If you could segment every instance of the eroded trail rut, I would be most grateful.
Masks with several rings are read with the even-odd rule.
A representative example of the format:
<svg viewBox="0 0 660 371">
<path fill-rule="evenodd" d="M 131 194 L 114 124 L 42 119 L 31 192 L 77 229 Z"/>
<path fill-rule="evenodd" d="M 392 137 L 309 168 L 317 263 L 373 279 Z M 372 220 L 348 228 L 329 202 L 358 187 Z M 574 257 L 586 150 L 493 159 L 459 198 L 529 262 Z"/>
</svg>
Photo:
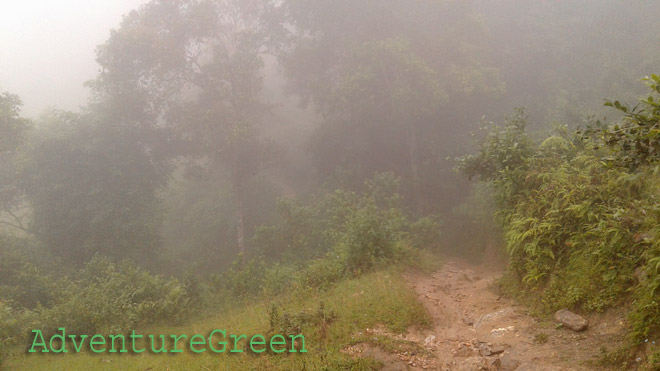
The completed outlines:
<svg viewBox="0 0 660 371">
<path fill-rule="evenodd" d="M 590 318 L 593 324 L 587 331 L 578 333 L 565 328 L 558 328 L 552 320 L 541 322 L 526 313 L 526 308 L 515 304 L 512 300 L 500 297 L 492 290 L 493 283 L 502 275 L 501 271 L 487 267 L 476 267 L 457 260 L 450 260 L 437 272 L 431 275 L 409 273 L 405 277 L 433 319 L 433 329 L 421 331 L 410 330 L 408 334 L 399 336 L 402 340 L 414 342 L 424 349 L 424 355 L 407 352 L 392 355 L 369 346 L 362 351 L 382 361 L 386 370 L 411 370 L 424 369 L 447 370 L 585 370 L 600 369 L 591 363 L 598 354 L 600 347 L 605 346 L 610 349 L 620 340 L 625 323 L 618 315 L 610 314 Z"/>
</svg>

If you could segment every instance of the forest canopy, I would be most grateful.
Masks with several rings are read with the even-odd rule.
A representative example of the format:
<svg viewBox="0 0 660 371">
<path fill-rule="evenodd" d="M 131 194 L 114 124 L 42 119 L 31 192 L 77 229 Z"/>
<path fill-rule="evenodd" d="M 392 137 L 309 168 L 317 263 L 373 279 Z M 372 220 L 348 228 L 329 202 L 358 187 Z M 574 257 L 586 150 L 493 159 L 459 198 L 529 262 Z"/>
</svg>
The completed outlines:
<svg viewBox="0 0 660 371">
<path fill-rule="evenodd" d="M 343 280 L 400 264 L 420 264 L 426 251 L 488 260 L 500 245 L 510 264 L 502 285 L 510 296 L 541 298 L 532 304 L 542 312 L 566 308 L 588 312 L 607 310 L 631 299 L 632 345 L 660 331 L 657 180 L 660 151 L 660 22 L 660 4 L 652 2 L 431 0 L 150 0 L 127 13 L 96 49 L 97 74 L 85 83 L 91 94 L 78 110 L 49 109 L 31 118 L 22 112 L 22 97 L 0 88 L 0 349 L 16 345 L 31 324 L 40 323 L 46 336 L 64 325 L 73 332 L 118 331 L 164 322 L 181 323 L 194 314 L 235 299 L 282 296 L 288 286 L 323 291 Z M 305 317 L 304 324 L 327 319 L 321 305 L 319 317 Z M 293 332 L 291 324 L 273 314 L 273 321 Z"/>
</svg>

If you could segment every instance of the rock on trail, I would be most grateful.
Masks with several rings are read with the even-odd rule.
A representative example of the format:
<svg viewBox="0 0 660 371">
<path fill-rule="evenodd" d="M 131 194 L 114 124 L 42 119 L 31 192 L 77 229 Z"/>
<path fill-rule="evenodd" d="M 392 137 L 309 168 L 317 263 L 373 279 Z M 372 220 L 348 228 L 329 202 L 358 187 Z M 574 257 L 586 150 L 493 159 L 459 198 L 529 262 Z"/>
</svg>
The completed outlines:
<svg viewBox="0 0 660 371">
<path fill-rule="evenodd" d="M 554 316 L 555 320 L 574 331 L 578 332 L 586 330 L 588 326 L 588 320 L 580 316 L 565 309 L 563 309 L 556 312 Z"/>
<path fill-rule="evenodd" d="M 517 305 L 511 300 L 500 297 L 491 288 L 503 272 L 489 267 L 477 267 L 458 260 L 450 260 L 437 272 L 429 276 L 421 273 L 409 273 L 405 277 L 434 321 L 434 329 L 421 331 L 410 330 L 404 337 L 421 345 L 432 354 L 423 362 L 424 367 L 414 367 L 408 364 L 408 369 L 464 370 L 594 370 L 599 368 L 590 362 L 597 357 L 602 346 L 612 349 L 615 344 L 621 340 L 626 321 L 616 316 L 602 315 L 597 322 L 607 322 L 615 325 L 601 326 L 603 330 L 587 328 L 588 320 L 570 312 L 561 310 L 555 318 L 567 328 L 557 327 L 551 319 L 541 322 L 526 313 L 525 308 Z"/>
</svg>

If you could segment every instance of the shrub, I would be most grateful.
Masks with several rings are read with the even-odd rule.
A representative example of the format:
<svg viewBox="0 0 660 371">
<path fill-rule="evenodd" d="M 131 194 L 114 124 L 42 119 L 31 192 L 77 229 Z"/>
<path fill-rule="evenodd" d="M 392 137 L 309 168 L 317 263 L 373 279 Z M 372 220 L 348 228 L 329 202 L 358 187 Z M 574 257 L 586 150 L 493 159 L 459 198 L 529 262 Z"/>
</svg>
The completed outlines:
<svg viewBox="0 0 660 371">
<path fill-rule="evenodd" d="M 265 264 L 261 258 L 252 259 L 243 264 L 243 257 L 239 255 L 239 258 L 233 262 L 230 268 L 224 273 L 223 278 L 225 283 L 224 287 L 237 297 L 244 297 L 258 294 L 262 292 L 265 276 Z"/>
<path fill-rule="evenodd" d="M 155 276 L 127 261 L 116 264 L 107 258 L 95 257 L 80 272 L 75 280 L 66 280 L 62 281 L 61 297 L 56 305 L 44 314 L 49 320 L 47 326 L 54 330 L 58 327 L 64 327 L 73 332 L 90 334 L 103 331 L 120 333 L 136 327 L 163 321 L 179 322 L 192 310 L 190 297 L 183 286 L 175 279 L 166 279 L 160 276 Z"/>
<path fill-rule="evenodd" d="M 500 179 L 502 174 L 515 169 L 524 168 L 526 160 L 534 153 L 533 145 L 526 133 L 528 122 L 525 112 L 521 109 L 517 109 L 507 121 L 504 127 L 492 125 L 488 131 L 486 137 L 478 144 L 479 150 L 477 154 L 464 156 L 457 159 L 457 168 L 469 177 L 487 181 Z"/>
<path fill-rule="evenodd" d="M 421 249 L 436 249 L 440 247 L 442 242 L 442 230 L 441 232 L 442 223 L 436 216 L 428 216 L 419 219 L 410 225 L 409 239 L 412 246 Z"/>
<path fill-rule="evenodd" d="M 371 269 L 377 262 L 394 257 L 396 243 L 402 239 L 404 220 L 399 211 L 395 209 L 382 211 L 369 201 L 365 205 L 355 211 L 350 215 L 345 223 L 345 229 L 342 240 L 346 253 L 346 263 L 349 270 L 357 272 Z"/>
<path fill-rule="evenodd" d="M 516 126 L 490 134 L 482 144 L 478 155 L 461 159 L 458 166 L 467 174 L 490 182 L 496 195 L 498 219 L 503 231 L 506 250 L 511 259 L 505 287 L 529 298 L 538 298 L 535 303 L 548 312 L 565 307 L 587 311 L 600 311 L 620 303 L 631 303 L 632 340 L 637 344 L 660 332 L 660 227 L 660 198 L 657 189 L 660 170 L 657 139 L 660 135 L 658 108 L 660 104 L 652 95 L 633 110 L 617 102 L 609 104 L 626 113 L 622 123 L 606 130 L 600 129 L 547 138 L 536 151 L 525 151 L 524 157 L 517 146 L 527 135 Z M 655 95 L 660 92 L 660 78 L 653 76 L 650 83 Z M 514 136 L 521 140 L 501 140 Z M 600 130 L 602 136 L 594 135 Z"/>
<path fill-rule="evenodd" d="M 53 284 L 54 278 L 45 273 L 43 268 L 33 262 L 34 259 L 25 252 L 31 249 L 27 240 L 0 236 L 0 299 L 16 311 L 24 308 L 33 309 L 39 304 L 48 305 L 53 301 L 55 289 Z"/>
<path fill-rule="evenodd" d="M 298 276 L 298 283 L 303 287 L 309 287 L 313 288 L 326 289 L 334 283 L 338 282 L 341 278 L 345 276 L 346 268 L 345 258 L 334 252 L 327 254 L 329 255 L 322 259 L 316 259 L 309 262 L 304 270 L 302 270 Z"/>
<path fill-rule="evenodd" d="M 263 291 L 268 295 L 276 296 L 282 293 L 290 292 L 293 286 L 297 283 L 298 271 L 297 267 L 293 265 L 285 265 L 277 263 L 267 268 L 265 272 L 265 276 L 263 282 Z"/>
<path fill-rule="evenodd" d="M 292 201 L 281 201 L 279 207 L 281 218 L 277 224 L 259 228 L 253 243 L 260 244 L 259 250 L 267 256 L 279 256 L 284 260 L 302 265 L 309 261 L 309 267 L 320 275 L 318 279 L 310 276 L 314 274 L 310 270 L 303 274 L 301 279 L 322 286 L 322 282 L 335 279 L 338 274 L 337 264 L 344 264 L 343 270 L 358 272 L 373 268 L 377 262 L 394 257 L 398 244 L 402 242 L 409 225 L 404 213 L 399 207 L 398 180 L 391 172 L 376 175 L 365 183 L 365 192 L 361 194 L 340 190 L 323 194 L 317 197 L 308 204 Z M 437 238 L 430 229 L 432 226 L 429 220 L 424 220 L 415 226 L 417 231 L 427 226 L 425 238 Z M 331 267 L 326 270 L 318 267 L 323 260 Z M 334 258 L 325 258 L 334 254 L 343 257 L 342 263 Z"/>
<path fill-rule="evenodd" d="M 623 121 L 603 131 L 603 137 L 606 144 L 612 148 L 617 162 L 632 169 L 660 160 L 660 76 L 653 75 L 645 79 L 651 91 L 650 95 L 645 99 L 641 100 L 640 104 L 632 108 L 618 101 L 612 102 L 608 101 L 606 105 L 621 111 L 624 115 Z"/>
</svg>

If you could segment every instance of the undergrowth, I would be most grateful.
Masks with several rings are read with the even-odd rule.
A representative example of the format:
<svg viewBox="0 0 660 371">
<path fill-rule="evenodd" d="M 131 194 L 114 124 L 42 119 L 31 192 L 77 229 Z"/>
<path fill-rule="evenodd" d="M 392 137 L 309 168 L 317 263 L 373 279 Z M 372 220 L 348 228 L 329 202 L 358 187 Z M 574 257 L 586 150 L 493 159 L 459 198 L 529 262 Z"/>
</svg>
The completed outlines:
<svg viewBox="0 0 660 371">
<path fill-rule="evenodd" d="M 630 308 L 629 347 L 643 348 L 657 340 L 660 333 L 660 188 L 660 146 L 660 77 L 654 75 L 647 79 L 652 94 L 633 109 L 619 102 L 607 103 L 625 114 L 622 121 L 610 126 L 594 121 L 584 129 L 571 132 L 563 126 L 539 145 L 534 145 L 526 133 L 526 119 L 520 111 L 503 127 L 493 127 L 482 142 L 478 153 L 458 159 L 458 167 L 469 176 L 490 184 L 497 207 L 496 218 L 503 232 L 505 248 L 510 260 L 509 271 L 499 284 L 502 290 L 523 300 L 543 316 L 562 308 L 568 308 L 580 312 L 602 311 L 620 305 Z M 607 354 L 606 362 L 622 365 L 630 360 L 624 351 Z M 658 355 L 654 353 L 647 357 L 647 365 L 658 364 Z"/>
<path fill-rule="evenodd" d="M 365 339 L 359 335 L 365 329 L 381 325 L 393 333 L 399 333 L 411 326 L 428 328 L 432 322 L 422 305 L 409 289 L 400 275 L 400 269 L 391 268 L 340 281 L 330 289 L 299 292 L 280 296 L 277 300 L 256 297 L 247 305 L 233 305 L 181 326 L 151 326 L 138 328 L 138 332 L 152 334 L 205 334 L 216 328 L 223 328 L 239 334 L 300 333 L 305 334 L 305 341 L 308 352 L 304 354 L 276 355 L 267 352 L 257 355 L 245 353 L 237 355 L 183 352 L 174 356 L 164 356 L 147 352 L 131 356 L 112 354 L 100 356 L 85 352 L 64 357 L 55 355 L 36 355 L 28 356 L 18 350 L 8 358 L 6 367 L 35 370 L 50 369 L 85 370 L 92 368 L 102 370 L 135 369 L 194 369 L 311 370 L 377 370 L 383 366 L 373 358 L 353 359 L 341 351 L 349 345 L 364 341 L 374 342 L 378 345 L 398 347 L 402 344 L 392 343 L 383 337 L 379 340 Z"/>
</svg>

